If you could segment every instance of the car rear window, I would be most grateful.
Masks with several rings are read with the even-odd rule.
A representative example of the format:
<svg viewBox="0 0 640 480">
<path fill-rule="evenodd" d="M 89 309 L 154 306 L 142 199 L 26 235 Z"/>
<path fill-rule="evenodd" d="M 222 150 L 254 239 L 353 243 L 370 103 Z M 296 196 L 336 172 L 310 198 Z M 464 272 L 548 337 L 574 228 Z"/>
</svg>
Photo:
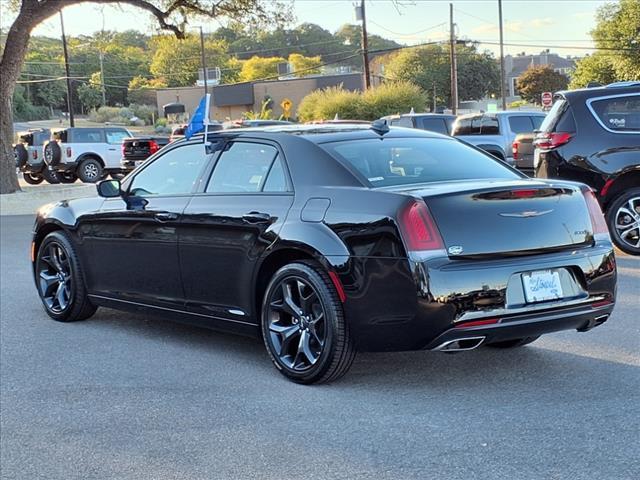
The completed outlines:
<svg viewBox="0 0 640 480">
<path fill-rule="evenodd" d="M 569 132 L 571 133 L 576 131 L 575 123 L 569 102 L 563 98 L 558 98 L 553 105 L 551 109 L 537 130 L 548 133 L 551 132 Z"/>
<path fill-rule="evenodd" d="M 469 135 L 499 135 L 500 133 L 499 123 L 497 117 L 492 115 L 480 115 L 478 116 L 458 119 L 454 125 L 452 135 L 456 136 Z"/>
<path fill-rule="evenodd" d="M 448 135 L 449 133 L 446 122 L 444 118 L 434 118 L 424 117 L 419 120 L 421 128 L 425 130 L 443 134 Z"/>
<path fill-rule="evenodd" d="M 363 178 L 373 187 L 379 187 L 458 180 L 496 178 L 520 178 L 518 175 L 498 161 L 481 152 L 455 140 L 443 138 L 384 138 L 383 140 L 373 139 L 325 143 L 320 146 Z"/>
<path fill-rule="evenodd" d="M 640 132 L 640 95 L 634 95 L 630 96 L 623 96 L 598 100 L 592 100 L 590 104 L 594 113 L 604 127 L 610 130 L 617 131 L 627 131 Z"/>
<path fill-rule="evenodd" d="M 509 126 L 513 133 L 530 133 L 534 131 L 534 126 L 532 122 L 531 117 L 527 116 L 513 116 L 508 118 Z"/>
</svg>

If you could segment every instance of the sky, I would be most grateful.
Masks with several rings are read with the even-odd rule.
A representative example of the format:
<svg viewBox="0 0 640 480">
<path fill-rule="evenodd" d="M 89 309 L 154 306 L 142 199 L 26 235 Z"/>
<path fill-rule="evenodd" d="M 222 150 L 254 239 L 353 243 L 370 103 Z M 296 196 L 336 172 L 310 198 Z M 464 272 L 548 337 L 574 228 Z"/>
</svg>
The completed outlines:
<svg viewBox="0 0 640 480">
<path fill-rule="evenodd" d="M 367 0 L 367 20 L 369 33 L 383 36 L 404 44 L 413 44 L 448 38 L 449 3 L 453 3 L 457 35 L 461 38 L 497 43 L 499 39 L 498 24 L 498 1 L 492 0 Z M 505 32 L 505 53 L 516 54 L 520 52 L 539 53 L 544 47 L 563 55 L 583 55 L 590 52 L 589 47 L 594 47 L 588 32 L 595 26 L 595 12 L 606 0 L 503 0 L 503 16 Z M 86 3 L 64 8 L 65 30 L 70 35 L 90 34 L 102 29 L 122 31 L 132 29 L 148 33 L 156 33 L 156 24 L 146 13 L 129 6 L 105 6 Z M 292 0 L 296 24 L 306 22 L 315 23 L 333 32 L 346 23 L 355 23 L 354 0 Z M 35 30 L 35 35 L 60 36 L 60 26 L 58 17 L 52 17 Z M 5 32 L 13 18 L 7 7 L 7 0 L 0 0 L 0 24 Z M 210 20 L 203 24 L 205 31 L 213 31 L 221 24 L 216 21 Z M 498 46 L 487 43 L 480 46 L 498 54 Z"/>
</svg>

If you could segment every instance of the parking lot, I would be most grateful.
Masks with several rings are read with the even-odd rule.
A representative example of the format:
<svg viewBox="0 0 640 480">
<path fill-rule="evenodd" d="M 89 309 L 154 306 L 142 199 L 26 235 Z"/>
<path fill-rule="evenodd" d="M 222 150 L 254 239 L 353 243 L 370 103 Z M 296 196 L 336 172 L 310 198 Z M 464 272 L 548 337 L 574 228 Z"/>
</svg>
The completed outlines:
<svg viewBox="0 0 640 480">
<path fill-rule="evenodd" d="M 375 478 L 636 479 L 640 474 L 640 322 L 640 257 L 618 256 L 618 304 L 608 323 L 588 333 L 565 332 L 548 335 L 529 347 L 507 351 L 484 349 L 455 355 L 427 352 L 359 355 L 350 373 L 335 384 L 309 387 L 292 384 L 274 370 L 260 341 L 104 309 L 88 321 L 72 324 L 52 322 L 42 310 L 29 270 L 28 249 L 32 216 L 1 217 L 1 328 L 2 478 L 13 479 L 118 479 Z"/>
</svg>

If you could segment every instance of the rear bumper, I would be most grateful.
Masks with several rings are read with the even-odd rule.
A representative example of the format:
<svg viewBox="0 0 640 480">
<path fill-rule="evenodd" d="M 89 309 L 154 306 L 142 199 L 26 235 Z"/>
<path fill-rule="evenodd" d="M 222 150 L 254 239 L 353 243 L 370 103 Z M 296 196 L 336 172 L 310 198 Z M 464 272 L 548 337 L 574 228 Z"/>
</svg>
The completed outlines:
<svg viewBox="0 0 640 480">
<path fill-rule="evenodd" d="M 609 241 L 596 246 L 545 254 L 486 260 L 469 260 L 440 257 L 418 262 L 407 259 L 369 258 L 351 258 L 340 275 L 347 298 L 344 305 L 346 317 L 359 349 L 365 351 L 386 351 L 435 349 L 444 342 L 471 334 L 484 337 L 483 342 L 498 341 L 537 335 L 566 329 L 587 330 L 603 322 L 613 309 L 616 291 L 616 272 L 614 252 Z M 529 304 L 523 301 L 520 273 L 547 269 L 566 269 L 575 283 L 571 296 L 562 300 Z M 465 323 L 489 320 L 497 320 L 496 324 L 465 327 Z"/>
</svg>

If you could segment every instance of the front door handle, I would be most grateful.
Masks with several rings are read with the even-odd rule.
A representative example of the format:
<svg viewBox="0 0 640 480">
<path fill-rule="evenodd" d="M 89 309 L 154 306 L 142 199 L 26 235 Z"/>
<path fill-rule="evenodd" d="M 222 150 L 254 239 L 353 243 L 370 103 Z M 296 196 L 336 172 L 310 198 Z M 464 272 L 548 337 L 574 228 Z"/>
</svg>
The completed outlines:
<svg viewBox="0 0 640 480">
<path fill-rule="evenodd" d="M 271 221 L 271 216 L 267 213 L 253 211 L 248 213 L 247 213 L 242 216 L 243 220 L 249 223 L 265 223 Z"/>
<path fill-rule="evenodd" d="M 177 213 L 169 212 L 159 212 L 154 215 L 155 220 L 159 221 L 160 222 L 166 222 L 170 221 L 175 220 L 179 217 Z"/>
</svg>

